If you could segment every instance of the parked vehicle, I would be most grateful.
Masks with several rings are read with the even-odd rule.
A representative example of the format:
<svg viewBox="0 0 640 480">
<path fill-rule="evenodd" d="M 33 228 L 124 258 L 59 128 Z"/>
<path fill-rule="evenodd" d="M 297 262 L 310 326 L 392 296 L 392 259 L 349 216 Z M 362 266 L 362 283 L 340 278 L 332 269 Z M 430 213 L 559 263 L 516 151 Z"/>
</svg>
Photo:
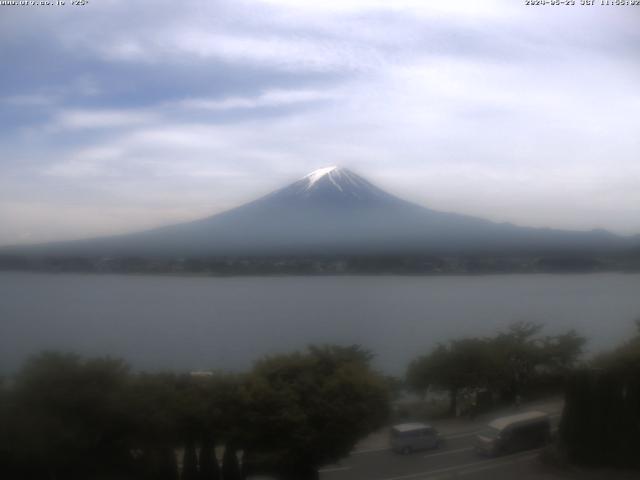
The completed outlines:
<svg viewBox="0 0 640 480">
<path fill-rule="evenodd" d="M 430 449 L 439 447 L 442 443 L 442 439 L 437 430 L 425 423 L 405 423 L 393 426 L 390 430 L 390 441 L 392 450 L 398 453 L 407 454 L 416 451 Z"/>
<path fill-rule="evenodd" d="M 551 436 L 551 427 L 549 415 L 543 412 L 531 411 L 514 415 L 498 418 L 489 423 L 486 428 L 476 435 L 474 447 L 477 452 L 485 455 L 492 456 L 535 448 L 547 444 Z"/>
</svg>

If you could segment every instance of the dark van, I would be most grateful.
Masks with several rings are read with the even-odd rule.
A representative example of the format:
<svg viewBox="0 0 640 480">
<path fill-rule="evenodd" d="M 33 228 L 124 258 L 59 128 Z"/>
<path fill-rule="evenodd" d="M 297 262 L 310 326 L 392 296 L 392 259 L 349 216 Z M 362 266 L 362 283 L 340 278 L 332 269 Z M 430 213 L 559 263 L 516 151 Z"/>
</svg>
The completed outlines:
<svg viewBox="0 0 640 480">
<path fill-rule="evenodd" d="M 543 412 L 532 411 L 514 415 L 498 418 L 489 423 L 486 428 L 476 435 L 474 447 L 477 452 L 485 455 L 492 456 L 540 447 L 547 443 L 551 436 L 551 425 L 549 415 Z"/>
</svg>

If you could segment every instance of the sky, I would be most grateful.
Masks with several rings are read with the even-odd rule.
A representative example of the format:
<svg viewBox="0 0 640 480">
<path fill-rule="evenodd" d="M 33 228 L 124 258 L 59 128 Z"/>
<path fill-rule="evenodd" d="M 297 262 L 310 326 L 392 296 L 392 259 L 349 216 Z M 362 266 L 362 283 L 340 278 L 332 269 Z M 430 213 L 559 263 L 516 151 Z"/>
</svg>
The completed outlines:
<svg viewBox="0 0 640 480">
<path fill-rule="evenodd" d="M 0 6 L 0 245 L 81 238 L 133 231 L 204 217 L 245 203 L 329 164 L 352 169 L 387 191 L 428 207 L 523 225 L 581 229 L 603 228 L 622 234 L 640 234 L 640 6 L 528 6 L 523 1 L 333 0 L 306 2 L 299 0 L 217 0 L 153 1 L 89 0 L 88 5 Z"/>
</svg>

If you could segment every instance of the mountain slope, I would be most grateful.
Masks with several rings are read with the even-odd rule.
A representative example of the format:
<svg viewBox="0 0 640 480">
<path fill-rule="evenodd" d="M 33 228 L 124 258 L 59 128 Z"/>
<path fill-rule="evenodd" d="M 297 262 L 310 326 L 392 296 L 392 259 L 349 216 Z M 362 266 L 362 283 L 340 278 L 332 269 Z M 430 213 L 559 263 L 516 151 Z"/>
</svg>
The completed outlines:
<svg viewBox="0 0 640 480">
<path fill-rule="evenodd" d="M 220 214 L 200 220 L 127 235 L 45 245 L 28 249 L 33 253 L 53 255 L 150 256 L 189 257 L 194 256 L 257 255 L 376 254 L 421 253 L 447 254 L 501 252 L 606 251 L 628 247 L 630 240 L 602 231 L 579 232 L 518 227 L 510 224 L 499 224 L 473 217 L 431 210 L 408 202 L 387 193 L 349 170 L 336 167 L 327 167 L 313 172 L 292 184 L 255 201 Z"/>
</svg>

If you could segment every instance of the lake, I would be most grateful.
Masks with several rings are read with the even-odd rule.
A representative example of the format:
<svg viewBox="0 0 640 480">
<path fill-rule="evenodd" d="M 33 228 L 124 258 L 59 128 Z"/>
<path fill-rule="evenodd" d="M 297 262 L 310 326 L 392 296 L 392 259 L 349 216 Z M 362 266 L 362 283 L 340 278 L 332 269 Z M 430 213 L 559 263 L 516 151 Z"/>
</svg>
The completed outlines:
<svg viewBox="0 0 640 480">
<path fill-rule="evenodd" d="M 43 349 L 69 350 L 88 355 L 107 354 L 127 360 L 135 369 L 156 370 L 246 369 L 262 355 L 304 348 L 309 343 L 360 344 L 376 353 L 376 366 L 387 373 L 401 374 L 412 358 L 427 351 L 437 343 L 465 335 L 488 335 L 516 320 L 530 320 L 544 323 L 549 334 L 573 328 L 589 338 L 588 348 L 593 352 L 614 346 L 634 332 L 633 319 L 640 317 L 640 274 L 448 276 L 292 277 L 199 277 L 26 273 L 0 272 L 0 373 L 14 372 L 27 356 Z"/>
</svg>

